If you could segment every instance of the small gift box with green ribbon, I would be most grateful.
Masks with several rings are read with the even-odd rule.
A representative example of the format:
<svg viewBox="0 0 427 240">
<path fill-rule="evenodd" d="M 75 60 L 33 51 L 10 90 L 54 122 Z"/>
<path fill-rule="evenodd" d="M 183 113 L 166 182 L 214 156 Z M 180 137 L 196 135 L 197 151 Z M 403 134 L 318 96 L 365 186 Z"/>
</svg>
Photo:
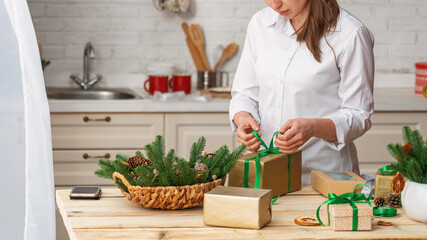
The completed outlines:
<svg viewBox="0 0 427 240">
<path fill-rule="evenodd" d="M 380 197 L 386 198 L 388 196 L 392 193 L 391 184 L 392 178 L 397 174 L 396 170 L 391 167 L 393 166 L 388 165 L 383 167 L 378 170 L 375 176 L 375 196 L 374 198 L 376 199 Z"/>
<path fill-rule="evenodd" d="M 370 198 L 366 198 L 364 194 L 356 194 L 353 192 L 347 193 L 341 195 L 337 195 L 333 193 L 328 193 L 328 199 L 318 207 L 317 212 L 317 217 L 322 226 L 325 226 L 320 217 L 320 211 L 321 207 L 325 204 L 327 205 L 327 220 L 323 219 L 323 221 L 327 222 L 335 231 L 367 231 L 371 230 L 372 226 L 373 209 L 370 202 Z"/>
<path fill-rule="evenodd" d="M 301 170 L 302 166 L 301 153 L 300 151 L 292 154 L 284 154 L 280 152 L 278 148 L 273 145 L 274 138 L 276 134 L 280 133 L 279 131 L 275 132 L 268 147 L 259 136 L 258 133 L 254 131 L 253 134 L 257 137 L 261 144 L 265 149 L 260 151 L 244 155 L 237 162 L 235 166 L 228 175 L 229 183 L 228 181 L 229 186 L 266 189 L 272 189 L 273 197 L 276 197 L 291 192 L 301 190 Z"/>
</svg>

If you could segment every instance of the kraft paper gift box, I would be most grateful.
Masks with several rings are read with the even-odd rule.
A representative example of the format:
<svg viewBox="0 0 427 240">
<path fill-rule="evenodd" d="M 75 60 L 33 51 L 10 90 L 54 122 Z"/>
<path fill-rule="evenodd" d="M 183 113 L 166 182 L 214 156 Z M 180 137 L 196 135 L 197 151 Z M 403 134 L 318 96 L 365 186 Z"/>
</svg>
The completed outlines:
<svg viewBox="0 0 427 240">
<path fill-rule="evenodd" d="M 336 231 L 353 231 L 353 208 L 347 202 L 342 204 L 329 204 L 330 223 L 331 227 Z M 355 203 L 358 210 L 357 225 L 357 231 L 367 231 L 371 230 L 372 224 L 373 211 L 372 207 L 365 203 Z"/>
<path fill-rule="evenodd" d="M 312 187 L 327 198 L 329 193 L 335 193 L 336 195 L 340 195 L 345 193 L 352 192 L 355 190 L 356 185 L 360 184 L 364 184 L 366 181 L 362 178 L 356 174 L 350 171 L 311 171 L 311 183 Z M 360 186 L 356 188 L 356 193 L 360 193 L 363 187 L 364 186 Z"/>
<path fill-rule="evenodd" d="M 271 221 L 272 213 L 272 191 L 264 189 L 256 189 L 218 186 L 204 195 L 203 212 L 203 217 L 205 225 L 254 229 L 260 229 Z"/>
<path fill-rule="evenodd" d="M 390 194 L 394 193 L 393 192 L 391 188 L 391 184 L 392 178 L 397 174 L 383 175 L 379 169 L 375 176 L 375 193 L 374 198 L 382 197 L 385 198 Z"/>
<path fill-rule="evenodd" d="M 297 191 L 301 189 L 301 167 L 302 169 L 301 151 L 291 154 L 290 155 L 290 161 L 287 154 L 269 154 L 260 158 L 261 170 L 260 184 L 259 189 L 272 189 L 273 198 L 287 193 Z M 244 176 L 245 160 L 252 157 L 254 157 L 259 153 L 255 152 L 253 153 L 247 154 L 238 159 L 234 168 L 230 172 L 228 176 L 229 181 L 228 186 L 244 187 Z M 256 176 L 256 164 L 254 159 L 249 162 L 248 187 L 253 189 Z M 290 172 L 288 166 L 289 160 L 291 165 Z M 290 173 L 290 187 L 289 184 L 289 171 Z"/>
</svg>

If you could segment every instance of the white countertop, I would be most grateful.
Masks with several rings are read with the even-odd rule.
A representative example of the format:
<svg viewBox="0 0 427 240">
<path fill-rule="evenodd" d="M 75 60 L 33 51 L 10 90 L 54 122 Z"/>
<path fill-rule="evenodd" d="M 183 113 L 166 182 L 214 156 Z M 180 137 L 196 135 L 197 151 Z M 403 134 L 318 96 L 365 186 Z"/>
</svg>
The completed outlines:
<svg viewBox="0 0 427 240">
<path fill-rule="evenodd" d="M 193 96 L 198 96 L 198 91 L 184 100 L 161 102 L 152 100 L 148 98 L 129 100 L 57 100 L 49 99 L 50 112 L 172 112 L 228 112 L 229 106 L 229 99 L 213 99 L 207 102 L 196 101 L 190 98 Z M 408 88 L 400 89 L 393 88 L 387 89 L 374 89 L 375 109 L 376 112 L 387 111 L 423 111 L 427 112 L 427 99 L 421 95 L 415 94 L 413 89 Z M 141 91 L 133 89 L 141 94 Z"/>
</svg>

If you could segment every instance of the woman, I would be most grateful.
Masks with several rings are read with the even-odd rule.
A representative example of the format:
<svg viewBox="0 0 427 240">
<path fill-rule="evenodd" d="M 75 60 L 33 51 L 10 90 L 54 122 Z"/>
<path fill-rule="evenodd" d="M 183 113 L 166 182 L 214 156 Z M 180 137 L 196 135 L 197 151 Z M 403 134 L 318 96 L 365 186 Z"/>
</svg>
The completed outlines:
<svg viewBox="0 0 427 240">
<path fill-rule="evenodd" d="M 265 141 L 269 141 L 275 131 L 279 130 L 285 134 L 278 134 L 275 143 L 282 153 L 291 153 L 302 149 L 303 172 L 302 184 L 310 184 L 310 170 L 346 170 L 359 173 L 357 154 L 353 141 L 365 133 L 371 127 L 370 116 L 373 112 L 373 81 L 374 75 L 373 36 L 360 21 L 338 6 L 336 0 L 264 0 L 269 6 L 255 14 L 249 23 L 245 44 L 233 85 L 230 107 L 230 119 L 239 142 L 245 144 L 250 151 L 256 151 L 260 146 L 260 142 L 251 134 L 252 130 L 258 131 Z"/>
</svg>

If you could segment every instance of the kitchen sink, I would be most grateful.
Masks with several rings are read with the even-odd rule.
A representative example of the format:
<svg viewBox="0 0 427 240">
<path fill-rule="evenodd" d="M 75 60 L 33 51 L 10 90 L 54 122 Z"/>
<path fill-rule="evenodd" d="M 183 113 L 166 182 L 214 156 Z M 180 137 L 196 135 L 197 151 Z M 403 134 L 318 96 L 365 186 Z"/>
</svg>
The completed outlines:
<svg viewBox="0 0 427 240">
<path fill-rule="evenodd" d="M 49 99 L 74 100 L 112 100 L 135 99 L 141 99 L 141 97 L 135 93 L 130 89 L 120 88 L 102 88 L 90 89 L 86 90 L 75 88 L 47 88 L 46 91 Z"/>
</svg>

